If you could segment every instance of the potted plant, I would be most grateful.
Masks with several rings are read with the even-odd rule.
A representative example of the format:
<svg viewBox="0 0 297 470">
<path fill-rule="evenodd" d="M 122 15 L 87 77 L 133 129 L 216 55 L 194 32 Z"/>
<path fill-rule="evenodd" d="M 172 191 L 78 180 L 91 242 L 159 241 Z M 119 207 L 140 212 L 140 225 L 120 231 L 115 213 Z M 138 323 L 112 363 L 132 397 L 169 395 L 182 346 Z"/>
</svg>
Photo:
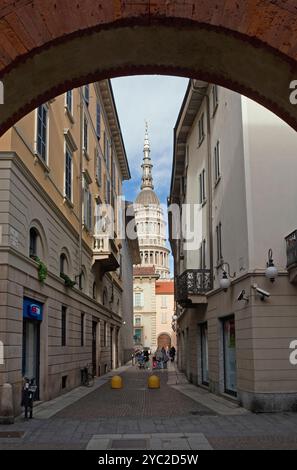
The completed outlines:
<svg viewBox="0 0 297 470">
<path fill-rule="evenodd" d="M 70 288 L 74 287 L 74 286 L 76 283 L 76 281 L 71 280 L 69 276 L 64 273 L 61 272 L 60 275 L 60 277 L 64 280 L 65 284 L 66 287 L 70 287 Z"/>
<path fill-rule="evenodd" d="M 38 265 L 38 277 L 40 282 L 42 283 L 44 282 L 46 278 L 48 273 L 46 265 L 41 261 L 39 257 L 35 255 L 31 255 L 31 257 Z"/>
</svg>

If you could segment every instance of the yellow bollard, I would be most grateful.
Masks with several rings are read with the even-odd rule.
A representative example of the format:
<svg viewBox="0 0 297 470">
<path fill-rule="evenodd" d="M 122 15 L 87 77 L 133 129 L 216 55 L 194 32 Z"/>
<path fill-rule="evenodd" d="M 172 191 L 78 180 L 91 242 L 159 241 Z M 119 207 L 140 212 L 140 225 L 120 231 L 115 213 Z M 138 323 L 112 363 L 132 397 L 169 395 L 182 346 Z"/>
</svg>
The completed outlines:
<svg viewBox="0 0 297 470">
<path fill-rule="evenodd" d="M 114 389 L 121 389 L 123 386 L 123 381 L 121 376 L 116 376 L 118 375 L 111 377 L 111 388 Z"/>
<path fill-rule="evenodd" d="M 148 379 L 148 388 L 152 389 L 156 389 L 160 388 L 160 379 L 159 377 L 155 375 L 150 375 Z"/>
</svg>

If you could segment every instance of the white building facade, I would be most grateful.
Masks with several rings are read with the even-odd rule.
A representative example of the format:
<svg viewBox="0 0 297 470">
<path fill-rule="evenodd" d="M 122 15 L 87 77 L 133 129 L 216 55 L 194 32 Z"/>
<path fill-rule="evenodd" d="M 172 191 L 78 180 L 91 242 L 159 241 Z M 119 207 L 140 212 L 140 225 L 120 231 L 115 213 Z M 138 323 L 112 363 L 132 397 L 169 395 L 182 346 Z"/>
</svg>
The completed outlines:
<svg viewBox="0 0 297 470">
<path fill-rule="evenodd" d="M 297 189 L 294 179 L 297 169 L 297 140 L 295 132 L 270 112 L 248 99 L 226 89 L 197 81 L 190 81 L 175 129 L 175 143 L 170 200 L 170 205 L 174 204 L 181 209 L 182 217 L 173 211 L 169 212 L 171 245 L 173 250 L 176 281 L 178 356 L 179 365 L 193 383 L 204 386 L 216 393 L 228 393 L 244 406 L 255 411 L 295 409 L 297 397 L 297 379 L 296 370 L 289 360 L 291 341 L 297 338 L 297 291 L 293 272 L 296 260 L 287 258 L 287 253 L 294 257 L 294 237 L 285 242 L 285 237 L 295 230 L 297 222 L 295 204 Z M 276 264 L 278 275 L 274 282 L 267 278 L 267 265 Z"/>
<path fill-rule="evenodd" d="M 135 219 L 140 250 L 141 264 L 134 266 L 134 281 L 133 285 L 134 295 L 134 340 L 136 345 L 146 347 L 155 350 L 158 346 L 159 337 L 161 332 L 159 327 L 161 311 L 158 307 L 158 303 L 156 295 L 156 280 L 170 282 L 169 259 L 169 250 L 166 246 L 166 226 L 163 211 L 159 200 L 154 190 L 152 171 L 153 166 L 150 155 L 150 145 L 148 136 L 147 125 L 146 126 L 143 153 L 144 153 L 142 167 L 142 179 L 141 190 L 137 197 L 134 205 L 135 215 Z M 171 326 L 171 319 L 164 325 L 165 330 L 161 334 L 167 334 L 170 339 L 173 332 Z"/>
</svg>

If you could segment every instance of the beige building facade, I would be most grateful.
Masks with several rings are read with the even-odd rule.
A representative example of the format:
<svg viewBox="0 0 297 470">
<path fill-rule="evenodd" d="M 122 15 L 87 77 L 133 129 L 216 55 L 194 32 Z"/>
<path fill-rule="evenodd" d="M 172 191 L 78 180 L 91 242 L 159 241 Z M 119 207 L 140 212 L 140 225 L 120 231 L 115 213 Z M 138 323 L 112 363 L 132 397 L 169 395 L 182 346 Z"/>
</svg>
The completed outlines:
<svg viewBox="0 0 297 470">
<path fill-rule="evenodd" d="M 124 263 L 131 264 L 138 260 L 137 251 L 130 244 L 122 253 L 122 237 L 125 220 L 122 216 L 122 209 L 116 202 L 122 191 L 122 181 L 131 178 L 110 82 L 106 80 L 70 91 L 41 106 L 13 126 L 0 140 L 0 283 L 1 287 L 0 318 L 0 339 L 4 345 L 4 364 L 0 365 L 0 390 L 4 383 L 12 384 L 15 414 L 19 414 L 22 382 L 23 376 L 36 379 L 39 400 L 49 400 L 81 383 L 81 369 L 87 365 L 94 375 L 101 375 L 118 365 L 125 358 L 121 352 L 120 332 L 123 326 L 123 314 L 127 323 L 127 313 L 123 304 L 123 284 L 125 284 L 125 296 L 132 298 L 132 277 L 125 279 Z M 126 348 L 132 348 L 132 339 Z"/>
<path fill-rule="evenodd" d="M 175 323 L 173 318 L 175 314 L 174 291 L 174 281 L 170 279 L 162 280 L 157 280 L 155 285 L 156 303 L 156 330 L 157 344 L 158 348 L 166 347 L 164 349 L 168 349 L 173 346 L 176 348 L 176 344 Z"/>
<path fill-rule="evenodd" d="M 176 281 L 178 364 L 193 383 L 206 387 L 212 392 L 231 396 L 244 406 L 254 411 L 293 410 L 297 405 L 297 368 L 290 362 L 290 345 L 297 337 L 297 293 L 294 270 L 296 265 L 295 244 L 297 186 L 293 180 L 297 170 L 297 141 L 295 132 L 270 112 L 248 99 L 226 89 L 191 79 L 175 128 L 175 143 L 169 209 L 170 238 L 173 252 Z"/>
</svg>

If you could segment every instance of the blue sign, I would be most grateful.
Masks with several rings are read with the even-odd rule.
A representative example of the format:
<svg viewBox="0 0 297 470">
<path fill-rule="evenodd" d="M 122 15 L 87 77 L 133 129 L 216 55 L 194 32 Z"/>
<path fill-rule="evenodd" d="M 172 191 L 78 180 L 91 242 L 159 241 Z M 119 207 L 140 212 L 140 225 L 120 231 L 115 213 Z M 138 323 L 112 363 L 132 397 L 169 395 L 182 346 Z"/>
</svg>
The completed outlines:
<svg viewBox="0 0 297 470">
<path fill-rule="evenodd" d="M 23 309 L 23 317 L 26 318 L 34 320 L 42 321 L 43 308 L 43 304 L 32 299 L 26 298 L 24 298 Z"/>
</svg>

